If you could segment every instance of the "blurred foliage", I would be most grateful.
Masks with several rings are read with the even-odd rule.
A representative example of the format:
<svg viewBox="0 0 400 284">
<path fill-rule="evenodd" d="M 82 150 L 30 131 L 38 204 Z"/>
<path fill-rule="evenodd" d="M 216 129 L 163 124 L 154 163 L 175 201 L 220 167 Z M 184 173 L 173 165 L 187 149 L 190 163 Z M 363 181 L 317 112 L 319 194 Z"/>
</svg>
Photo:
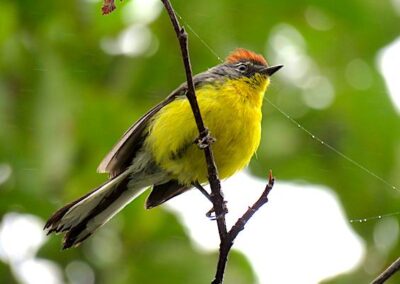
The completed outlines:
<svg viewBox="0 0 400 284">
<path fill-rule="evenodd" d="M 126 128 L 150 107 L 159 101 L 184 80 L 184 76 L 178 45 L 168 18 L 162 10 L 151 19 L 143 20 L 137 11 L 132 11 L 136 0 L 127 0 L 117 4 L 117 10 L 108 16 L 101 16 L 101 3 L 94 1 L 17 1 L 3 0 L 0 16 L 0 178 L 10 166 L 12 173 L 5 182 L 0 181 L 0 217 L 9 212 L 31 213 L 45 219 L 62 204 L 79 196 L 103 181 L 106 177 L 94 173 L 98 163 Z M 350 156 L 392 184 L 400 185 L 400 124 L 399 117 L 389 99 L 383 81 L 376 68 L 377 52 L 400 35 L 399 18 L 389 1 L 358 0 L 354 1 L 298 1 L 256 0 L 250 1 L 226 0 L 172 1 L 180 15 L 221 56 L 239 46 L 272 55 L 270 40 L 277 26 L 288 25 L 302 36 L 307 54 L 318 68 L 318 74 L 328 79 L 334 89 L 334 103 L 322 109 L 309 108 L 300 95 L 300 88 L 281 74 L 276 77 L 268 94 L 269 98 L 324 141 Z M 94 269 L 97 283 L 208 283 L 214 272 L 216 256 L 196 251 L 175 216 L 160 209 L 144 211 L 142 199 L 132 204 L 81 248 L 60 252 L 59 238 L 50 237 L 39 253 L 40 257 L 52 260 L 64 268 L 74 260 L 84 261 Z M 280 179 L 298 180 L 331 186 L 337 193 L 349 217 L 372 216 L 398 211 L 399 193 L 337 155 L 300 130 L 266 102 L 264 106 L 263 140 L 256 160 L 251 163 L 252 172 L 261 176 L 271 167 Z M 373 237 L 376 223 L 354 224 L 354 229 L 367 242 L 368 250 L 367 260 L 357 270 L 330 280 L 325 283 L 366 283 L 399 255 L 399 242 L 388 252 L 379 251 Z M 117 54 L 116 44 L 122 31 L 135 25 L 140 28 L 138 34 L 149 41 L 144 48 L 138 47 L 131 56 Z M 229 261 L 227 283 L 254 283 L 255 277 L 247 261 L 236 252 Z M 190 50 L 194 72 L 199 72 L 218 63 L 216 57 L 194 36 L 190 33 Z M 356 59 L 365 63 L 370 83 L 366 88 L 355 89 L 346 75 L 349 63 Z M 10 283 L 15 281 L 7 264 L 0 262 L 0 283 Z M 328 21 L 333 26 L 322 30 L 314 29 L 306 13 L 316 14 L 317 21 Z M 388 283 L 398 283 L 400 276 Z M 371 269 L 371 258 L 377 261 Z"/>
</svg>

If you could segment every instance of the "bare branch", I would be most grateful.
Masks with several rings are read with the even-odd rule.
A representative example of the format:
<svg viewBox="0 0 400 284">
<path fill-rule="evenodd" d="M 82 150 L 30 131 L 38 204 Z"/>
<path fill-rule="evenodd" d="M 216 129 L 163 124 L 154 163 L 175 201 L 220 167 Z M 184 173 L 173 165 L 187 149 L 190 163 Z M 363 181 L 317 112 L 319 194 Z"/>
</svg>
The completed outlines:
<svg viewBox="0 0 400 284">
<path fill-rule="evenodd" d="M 212 193 L 211 195 L 214 209 L 216 213 L 218 228 L 221 241 L 225 236 L 227 232 L 224 214 L 224 205 L 225 201 L 221 192 L 221 187 L 213 154 L 211 148 L 210 141 L 212 140 L 209 136 L 208 129 L 205 127 L 196 98 L 188 49 L 188 39 L 187 34 L 183 27 L 181 27 L 178 21 L 174 10 L 168 0 L 161 0 L 167 11 L 173 26 L 179 42 L 186 75 L 188 89 L 186 95 L 190 103 L 196 122 L 199 133 L 199 141 L 201 141 L 207 164 L 208 176 L 210 186 Z"/>
<path fill-rule="evenodd" d="M 219 284 L 223 282 L 223 277 L 228 256 L 229 253 L 234 241 L 237 236 L 244 228 L 247 223 L 257 210 L 261 207 L 268 202 L 268 196 L 273 187 L 275 181 L 270 170 L 269 177 L 269 181 L 264 190 L 262 194 L 256 202 L 245 212 L 241 218 L 239 218 L 235 224 L 230 230 L 227 234 L 226 238 L 221 241 L 219 257 L 216 274 L 212 284 Z"/>
</svg>

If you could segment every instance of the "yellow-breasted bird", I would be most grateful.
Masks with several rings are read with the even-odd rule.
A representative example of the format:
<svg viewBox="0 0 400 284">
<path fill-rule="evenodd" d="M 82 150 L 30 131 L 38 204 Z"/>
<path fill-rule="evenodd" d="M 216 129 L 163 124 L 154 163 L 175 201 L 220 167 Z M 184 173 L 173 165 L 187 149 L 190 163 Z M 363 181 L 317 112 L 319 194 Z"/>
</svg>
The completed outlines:
<svg viewBox="0 0 400 284">
<path fill-rule="evenodd" d="M 151 186 L 152 190 L 146 201 L 146 208 L 153 208 L 197 185 L 207 183 L 207 168 L 203 151 L 194 142 L 199 135 L 190 105 L 186 97 L 187 87 L 185 82 L 170 94 L 166 99 L 154 107 L 131 126 L 98 167 L 99 172 L 109 173 L 110 179 L 102 185 L 80 198 L 68 204 L 54 213 L 45 226 L 49 233 L 56 232 L 65 232 L 63 249 L 78 245 L 92 234 L 129 203 Z M 220 178 L 227 178 L 246 166 L 258 147 L 261 133 L 261 108 L 264 94 L 270 82 L 270 76 L 280 69 L 282 65 L 269 67 L 264 57 L 244 49 L 237 49 L 227 57 L 225 62 L 193 77 L 198 102 L 204 122 L 216 140 L 212 147 Z"/>
</svg>

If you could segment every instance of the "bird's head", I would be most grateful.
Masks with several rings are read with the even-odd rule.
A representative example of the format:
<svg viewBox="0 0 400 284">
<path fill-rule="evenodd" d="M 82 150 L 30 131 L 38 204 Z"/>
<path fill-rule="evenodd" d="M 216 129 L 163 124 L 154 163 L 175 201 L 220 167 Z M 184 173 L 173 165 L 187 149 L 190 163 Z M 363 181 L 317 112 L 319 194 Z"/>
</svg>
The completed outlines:
<svg viewBox="0 0 400 284">
<path fill-rule="evenodd" d="M 238 48 L 231 53 L 226 59 L 224 64 L 238 77 L 246 77 L 250 78 L 258 75 L 266 78 L 272 76 L 276 72 L 283 67 L 283 65 L 269 66 L 266 60 L 263 56 L 242 48 Z"/>
<path fill-rule="evenodd" d="M 238 48 L 231 53 L 225 60 L 225 62 L 217 66 L 212 70 L 214 74 L 218 74 L 220 78 L 226 79 L 237 86 L 241 86 L 241 89 L 258 89 L 261 93 L 265 91 L 269 83 L 269 78 L 276 72 L 284 66 L 281 65 L 269 66 L 267 62 L 263 56 L 242 48 Z"/>
</svg>

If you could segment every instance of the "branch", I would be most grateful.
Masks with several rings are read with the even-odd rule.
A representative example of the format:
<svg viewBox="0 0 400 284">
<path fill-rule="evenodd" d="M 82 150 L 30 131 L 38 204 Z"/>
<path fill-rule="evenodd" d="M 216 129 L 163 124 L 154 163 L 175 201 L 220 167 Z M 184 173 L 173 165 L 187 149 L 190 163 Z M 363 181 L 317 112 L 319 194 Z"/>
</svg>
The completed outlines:
<svg viewBox="0 0 400 284">
<path fill-rule="evenodd" d="M 224 272 L 227 260 L 228 255 L 235 239 L 239 233 L 243 230 L 245 226 L 250 219 L 258 209 L 268 202 L 268 196 L 273 187 L 275 179 L 272 175 L 272 171 L 270 171 L 268 184 L 266 186 L 264 191 L 257 201 L 250 207 L 246 211 L 241 218 L 239 218 L 235 224 L 230 230 L 227 234 L 226 238 L 221 240 L 219 257 L 215 279 L 213 280 L 212 284 L 218 284 L 222 283 L 223 279 Z"/>
<path fill-rule="evenodd" d="M 381 284 L 383 283 L 391 277 L 399 270 L 400 270 L 400 257 L 396 260 L 383 272 L 375 279 L 370 283 L 372 284 Z"/>
<path fill-rule="evenodd" d="M 221 187 L 213 154 L 211 149 L 210 142 L 212 140 L 207 129 L 204 125 L 196 97 L 188 49 L 188 37 L 186 32 L 183 27 L 181 27 L 177 19 L 175 12 L 170 3 L 169 0 L 161 0 L 167 11 L 173 26 L 180 45 L 181 53 L 185 70 L 187 82 L 187 87 L 188 89 L 186 95 L 191 106 L 199 133 L 199 138 L 198 140 L 201 144 L 204 151 L 205 157 L 207 164 L 208 178 L 210 186 L 212 192 L 211 197 L 216 216 L 218 216 L 217 223 L 221 241 L 225 236 L 227 232 L 224 214 L 225 214 L 224 206 L 225 202 L 221 191 Z"/>
</svg>

